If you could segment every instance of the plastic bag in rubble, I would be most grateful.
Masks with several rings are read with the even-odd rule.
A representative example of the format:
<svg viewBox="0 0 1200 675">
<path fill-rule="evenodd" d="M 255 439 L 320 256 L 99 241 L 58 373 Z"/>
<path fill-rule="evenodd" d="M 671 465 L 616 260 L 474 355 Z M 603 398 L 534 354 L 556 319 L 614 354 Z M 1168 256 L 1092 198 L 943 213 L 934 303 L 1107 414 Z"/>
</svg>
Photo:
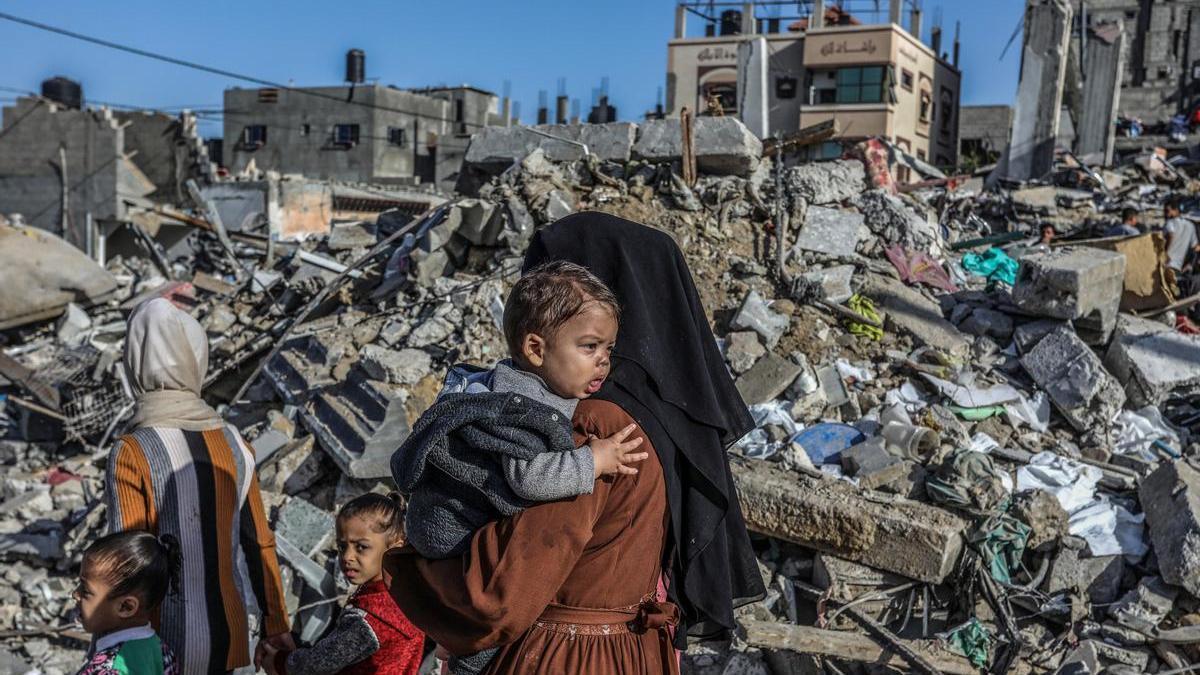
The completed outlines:
<svg viewBox="0 0 1200 675">
<path fill-rule="evenodd" d="M 998 280 L 1010 286 L 1015 284 L 1019 264 L 1004 251 L 993 247 L 981 254 L 971 252 L 964 254 L 961 263 L 964 268 L 973 274 L 985 277 L 989 280 Z"/>
<path fill-rule="evenodd" d="M 986 511 L 1002 502 L 1011 491 L 1011 484 L 1004 472 L 996 468 L 990 455 L 961 447 L 948 457 L 926 480 L 926 492 L 934 502 Z"/>
<path fill-rule="evenodd" d="M 988 661 L 992 638 L 989 632 L 976 618 L 972 618 L 966 623 L 946 633 L 940 635 L 952 648 L 963 655 L 974 665 L 979 668 L 986 668 Z"/>
<path fill-rule="evenodd" d="M 766 403 L 753 405 L 749 409 L 756 428 L 741 438 L 735 445 L 745 457 L 756 459 L 766 459 L 775 454 L 804 427 L 793 420 L 782 401 L 771 401 Z M 786 437 L 781 440 L 773 442 L 765 429 L 769 426 L 781 427 L 786 433 Z"/>
<path fill-rule="evenodd" d="M 1019 400 L 1006 403 L 1005 408 L 1011 426 L 1017 426 L 1016 422 L 1022 422 L 1038 433 L 1045 433 L 1048 429 L 1050 414 L 1050 403 L 1045 391 L 1038 390 L 1030 397 L 1021 396 Z"/>
<path fill-rule="evenodd" d="M 1102 474 L 1098 468 L 1045 451 L 1033 456 L 1027 466 L 1018 469 L 1018 490 L 1040 489 L 1054 495 L 1069 516 L 1069 533 L 1086 540 L 1093 555 L 1114 555 L 1119 554 L 1140 558 L 1148 551 L 1144 539 L 1144 515 L 1135 515 L 1095 491 Z"/>
<path fill-rule="evenodd" d="M 1148 461 L 1156 461 L 1161 458 L 1151 447 L 1158 439 L 1177 452 L 1182 446 L 1181 439 L 1175 428 L 1165 421 L 1159 409 L 1154 406 L 1147 406 L 1137 411 L 1124 410 L 1115 418 L 1115 425 L 1117 440 L 1113 450 L 1117 454 L 1136 455 Z"/>
</svg>

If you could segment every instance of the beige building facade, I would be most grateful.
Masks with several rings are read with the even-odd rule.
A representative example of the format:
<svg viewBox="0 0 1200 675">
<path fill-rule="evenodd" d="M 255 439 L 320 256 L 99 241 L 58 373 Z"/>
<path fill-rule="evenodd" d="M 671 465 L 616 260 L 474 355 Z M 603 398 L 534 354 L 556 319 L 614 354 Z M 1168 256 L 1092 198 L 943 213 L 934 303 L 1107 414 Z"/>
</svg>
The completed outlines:
<svg viewBox="0 0 1200 675">
<path fill-rule="evenodd" d="M 812 158 L 840 155 L 842 142 L 881 136 L 917 158 L 940 167 L 954 167 L 958 158 L 958 124 L 961 72 L 945 57 L 913 36 L 896 21 L 863 25 L 851 17 L 831 11 L 811 29 L 808 20 L 795 21 L 780 33 L 754 32 L 766 23 L 754 18 L 738 21 L 736 34 L 723 21 L 720 28 L 728 34 L 699 37 L 686 36 L 686 9 L 681 3 L 676 21 L 676 36 L 668 45 L 667 106 L 669 114 L 678 115 L 685 106 L 702 114 L 718 101 L 725 115 L 743 116 L 746 94 L 738 90 L 739 45 L 746 40 L 764 38 L 769 56 L 766 94 L 770 134 L 789 131 L 836 118 L 841 132 L 835 141 L 810 149 Z M 754 10 L 753 2 L 747 4 L 737 19 Z"/>
</svg>

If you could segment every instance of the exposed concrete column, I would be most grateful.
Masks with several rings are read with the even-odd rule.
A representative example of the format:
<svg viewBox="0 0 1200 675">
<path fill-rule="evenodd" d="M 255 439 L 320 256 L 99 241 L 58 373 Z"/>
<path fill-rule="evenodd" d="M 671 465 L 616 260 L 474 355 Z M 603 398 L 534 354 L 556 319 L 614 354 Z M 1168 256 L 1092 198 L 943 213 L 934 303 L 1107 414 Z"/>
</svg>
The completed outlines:
<svg viewBox="0 0 1200 675">
<path fill-rule="evenodd" d="M 1120 99 L 1121 79 L 1124 68 L 1124 49 L 1125 39 L 1122 21 L 1114 22 L 1091 28 L 1083 65 L 1083 83 L 1082 102 L 1077 129 L 1076 152 L 1082 156 L 1093 153 L 1102 153 L 1104 165 L 1111 164 L 1115 137 L 1114 128 Z"/>
<path fill-rule="evenodd" d="M 1025 13 L 1022 65 L 1011 137 L 1002 175 L 1014 180 L 1028 180 L 1046 175 L 1052 168 L 1055 143 L 1058 133 L 1073 11 L 1068 0 L 1029 0 Z"/>
<path fill-rule="evenodd" d="M 900 25 L 901 21 L 903 0 L 889 0 L 889 23 Z"/>
<path fill-rule="evenodd" d="M 809 22 L 808 26 L 809 30 L 824 28 L 825 12 L 824 0 L 814 0 L 812 13 L 809 18 Z"/>
<path fill-rule="evenodd" d="M 677 5 L 675 9 L 675 14 L 674 35 L 675 39 L 683 39 L 686 35 L 687 8 L 682 5 Z"/>
<path fill-rule="evenodd" d="M 910 27 L 909 32 L 919 41 L 921 41 L 922 27 L 922 13 L 919 7 L 914 6 L 910 14 Z M 940 56 L 940 54 L 936 54 L 936 56 Z"/>
<path fill-rule="evenodd" d="M 768 79 L 769 48 L 765 37 L 756 36 L 739 41 L 737 57 L 737 84 L 739 116 L 750 132 L 761 139 L 769 135 L 769 102 Z"/>
<path fill-rule="evenodd" d="M 757 33 L 757 24 L 755 14 L 755 4 L 751 2 L 743 3 L 742 14 L 742 18 L 741 35 L 751 35 Z"/>
</svg>

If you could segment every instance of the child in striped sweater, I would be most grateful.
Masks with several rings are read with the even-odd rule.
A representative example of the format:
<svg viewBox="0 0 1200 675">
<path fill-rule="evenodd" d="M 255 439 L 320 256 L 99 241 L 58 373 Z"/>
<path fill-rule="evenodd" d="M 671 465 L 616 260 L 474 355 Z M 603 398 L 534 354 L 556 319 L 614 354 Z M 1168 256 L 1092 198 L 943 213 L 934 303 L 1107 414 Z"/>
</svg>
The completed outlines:
<svg viewBox="0 0 1200 675">
<path fill-rule="evenodd" d="M 102 537 L 88 547 L 83 556 L 79 581 L 74 594 L 83 628 L 94 636 L 87 661 L 77 675 L 180 675 L 178 665 L 169 647 L 160 640 L 149 621 L 169 589 L 174 586 L 179 564 L 179 546 L 170 535 L 156 536 L 144 531 L 129 530 Z"/>
</svg>

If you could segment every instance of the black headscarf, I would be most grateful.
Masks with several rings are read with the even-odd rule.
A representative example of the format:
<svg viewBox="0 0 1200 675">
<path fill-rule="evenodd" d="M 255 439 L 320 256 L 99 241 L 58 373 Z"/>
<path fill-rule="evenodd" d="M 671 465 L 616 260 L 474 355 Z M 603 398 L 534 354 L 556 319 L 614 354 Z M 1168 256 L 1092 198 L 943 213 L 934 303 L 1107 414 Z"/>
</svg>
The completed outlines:
<svg viewBox="0 0 1200 675">
<path fill-rule="evenodd" d="M 724 364 L 682 252 L 667 233 L 608 214 L 588 212 L 569 215 L 537 232 L 526 254 L 523 271 L 549 261 L 564 260 L 585 266 L 617 294 L 622 312 L 612 374 L 596 397 L 619 405 L 637 421 L 655 446 L 664 470 L 672 533 L 668 554 L 671 576 L 670 593 L 682 609 L 688 629 L 678 635 L 717 637 L 735 627 L 733 608 L 764 597 L 765 591 L 738 502 L 726 454 L 728 447 L 753 428 L 753 421 Z"/>
</svg>

